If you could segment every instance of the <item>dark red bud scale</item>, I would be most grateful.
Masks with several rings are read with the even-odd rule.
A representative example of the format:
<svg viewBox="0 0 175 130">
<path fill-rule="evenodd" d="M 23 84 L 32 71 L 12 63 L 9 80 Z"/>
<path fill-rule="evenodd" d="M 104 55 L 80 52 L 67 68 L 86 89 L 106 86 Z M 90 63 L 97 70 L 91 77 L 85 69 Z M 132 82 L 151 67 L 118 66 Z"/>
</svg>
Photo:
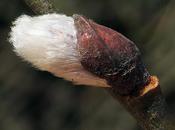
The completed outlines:
<svg viewBox="0 0 175 130">
<path fill-rule="evenodd" d="M 140 57 L 140 53 L 138 49 L 134 43 L 121 34 L 111 29 L 104 26 L 98 24 L 82 16 L 78 15 L 73 16 L 77 30 L 77 34 L 78 44 L 77 48 L 80 53 L 81 61 L 82 66 L 87 70 L 99 77 L 106 79 L 109 85 L 116 89 L 119 94 L 124 95 L 134 94 L 138 93 L 140 89 L 146 85 L 149 81 L 150 76 L 145 67 Z"/>
</svg>

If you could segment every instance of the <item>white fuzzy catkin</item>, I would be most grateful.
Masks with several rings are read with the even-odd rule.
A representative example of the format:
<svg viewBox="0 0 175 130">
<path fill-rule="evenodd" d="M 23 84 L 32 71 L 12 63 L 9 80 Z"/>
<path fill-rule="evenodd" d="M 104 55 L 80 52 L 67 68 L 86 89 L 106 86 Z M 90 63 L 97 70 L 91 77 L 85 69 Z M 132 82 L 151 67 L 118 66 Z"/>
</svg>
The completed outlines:
<svg viewBox="0 0 175 130">
<path fill-rule="evenodd" d="M 59 14 L 47 14 L 39 16 L 32 17 L 25 15 L 20 16 L 13 24 L 11 30 L 10 37 L 9 41 L 13 44 L 15 52 L 25 60 L 31 63 L 36 67 L 42 70 L 50 72 L 57 76 L 73 82 L 77 84 L 95 86 L 104 87 L 108 87 L 105 80 L 99 78 L 86 71 L 82 66 L 80 62 L 80 57 L 76 47 L 77 45 L 76 29 L 74 25 L 74 21 L 72 17 L 69 17 L 65 15 Z"/>
</svg>

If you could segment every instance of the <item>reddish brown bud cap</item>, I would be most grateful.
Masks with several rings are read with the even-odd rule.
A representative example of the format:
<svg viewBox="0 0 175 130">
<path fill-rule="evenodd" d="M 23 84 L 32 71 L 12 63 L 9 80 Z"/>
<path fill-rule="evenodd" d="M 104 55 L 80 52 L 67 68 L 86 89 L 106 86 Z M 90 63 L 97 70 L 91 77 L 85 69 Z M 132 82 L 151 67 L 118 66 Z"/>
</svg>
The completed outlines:
<svg viewBox="0 0 175 130">
<path fill-rule="evenodd" d="M 78 49 L 80 53 L 81 59 L 81 63 L 85 69 L 98 76 L 99 77 L 106 79 L 109 85 L 111 85 L 114 89 L 115 87 L 119 94 L 129 95 L 127 94 L 129 94 L 138 92 L 142 87 L 146 85 L 149 79 L 149 75 L 145 67 L 140 58 L 140 53 L 138 49 L 134 43 L 119 33 L 111 29 L 95 23 L 94 22 L 79 15 L 74 15 L 73 18 L 74 16 L 75 25 L 77 29 Z"/>
</svg>

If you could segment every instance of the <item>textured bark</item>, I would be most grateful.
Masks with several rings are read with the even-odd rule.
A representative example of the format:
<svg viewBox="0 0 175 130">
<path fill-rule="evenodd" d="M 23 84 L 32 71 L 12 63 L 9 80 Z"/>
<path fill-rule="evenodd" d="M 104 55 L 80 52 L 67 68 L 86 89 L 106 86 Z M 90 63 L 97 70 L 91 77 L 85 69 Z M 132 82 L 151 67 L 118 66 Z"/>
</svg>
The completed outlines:
<svg viewBox="0 0 175 130">
<path fill-rule="evenodd" d="M 151 77 L 151 81 L 149 85 L 145 86 L 145 88 L 144 92 L 141 92 L 140 95 L 136 96 L 122 96 L 117 93 L 115 89 L 116 88 L 109 88 L 108 90 L 114 98 L 118 100 L 135 118 L 140 126 L 145 130 L 174 130 L 175 128 L 172 124 L 172 120 L 170 110 L 169 110 L 164 97 L 162 94 L 159 84 L 157 83 L 158 81 L 154 78 L 156 77 Z"/>
<path fill-rule="evenodd" d="M 54 12 L 56 11 L 53 6 L 49 0 L 24 0 L 28 6 L 32 9 L 34 13 L 39 14 L 44 14 Z"/>
</svg>

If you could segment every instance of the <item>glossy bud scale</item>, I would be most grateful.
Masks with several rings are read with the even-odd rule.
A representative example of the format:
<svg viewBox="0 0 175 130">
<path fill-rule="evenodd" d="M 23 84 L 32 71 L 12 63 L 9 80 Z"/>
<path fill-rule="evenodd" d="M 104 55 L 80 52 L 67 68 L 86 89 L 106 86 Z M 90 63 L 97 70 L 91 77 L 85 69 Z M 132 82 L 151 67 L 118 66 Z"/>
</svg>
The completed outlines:
<svg viewBox="0 0 175 130">
<path fill-rule="evenodd" d="M 81 63 L 85 69 L 98 76 L 107 80 L 108 84 L 113 87 L 117 87 L 118 93 L 125 95 L 133 93 L 137 93 L 139 89 L 147 84 L 150 76 L 140 58 L 140 53 L 138 49 L 134 43 L 125 37 L 121 34 L 111 29 L 98 24 L 80 15 L 75 15 L 73 16 L 77 30 L 77 35 L 78 43 L 77 47 L 80 54 L 81 59 Z"/>
</svg>

